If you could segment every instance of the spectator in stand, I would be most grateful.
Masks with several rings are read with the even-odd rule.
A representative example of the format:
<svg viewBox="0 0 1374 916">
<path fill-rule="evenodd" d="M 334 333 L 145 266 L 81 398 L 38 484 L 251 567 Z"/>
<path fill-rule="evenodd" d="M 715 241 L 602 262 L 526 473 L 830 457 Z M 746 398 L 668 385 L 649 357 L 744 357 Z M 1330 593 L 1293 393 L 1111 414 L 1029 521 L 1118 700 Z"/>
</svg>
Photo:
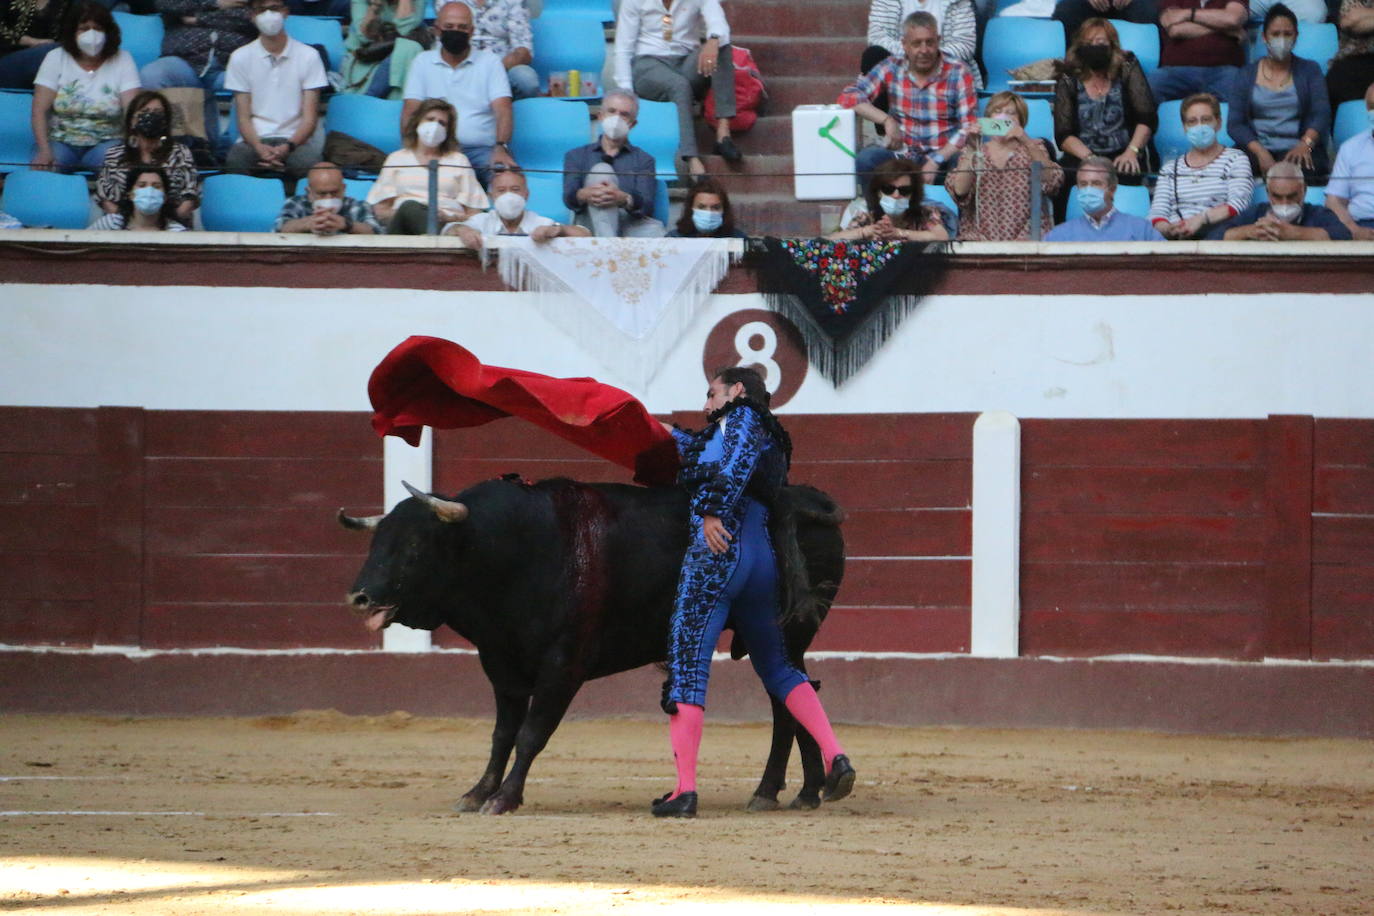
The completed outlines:
<svg viewBox="0 0 1374 916">
<path fill-rule="evenodd" d="M 380 220 L 387 225 L 389 234 L 426 234 L 428 221 L 428 175 L 426 166 L 432 161 L 438 163 L 438 207 L 437 222 L 440 227 L 465 220 L 485 209 L 490 204 L 469 159 L 459 148 L 453 128 L 458 116 L 449 102 L 436 98 L 420 102 L 408 116 L 403 134 L 403 148 L 388 155 L 378 179 L 369 192 L 367 200 Z"/>
<path fill-rule="evenodd" d="M 1071 176 L 1079 163 L 1091 157 L 1106 157 L 1114 162 L 1114 185 L 1118 175 L 1125 176 L 1129 184 L 1140 184 L 1142 174 L 1149 171 L 1149 142 L 1158 126 L 1155 101 L 1146 77 L 1134 54 L 1121 48 L 1117 29 L 1105 18 L 1086 19 L 1068 50 L 1056 83 L 1053 107 L 1056 139 L 1063 153 L 1060 161 Z"/>
<path fill-rule="evenodd" d="M 204 95 L 203 115 L 206 135 L 212 148 L 218 146 L 220 135 L 218 107 L 215 92 L 224 88 L 225 74 L 231 54 L 257 37 L 248 0 L 156 0 L 156 8 L 166 25 L 160 57 L 144 66 L 140 73 L 142 85 L 149 89 L 179 88 L 202 88 Z"/>
<path fill-rule="evenodd" d="M 124 197 L 129 168 L 148 165 L 160 168 L 167 183 L 165 191 L 175 210 L 177 220 L 189 226 L 199 202 L 199 177 L 189 147 L 171 138 L 171 106 L 166 97 L 158 91 L 145 90 L 136 94 L 124 113 L 124 141 L 108 149 L 96 180 L 96 201 L 105 213 L 114 213 Z"/>
<path fill-rule="evenodd" d="M 1053 17 L 1064 25 L 1066 42 L 1073 42 L 1076 36 L 1080 35 L 1083 27 L 1090 19 L 1120 20 L 1134 23 L 1155 24 L 1159 18 L 1157 0 L 1061 0 L 1054 6 Z"/>
<path fill-rule="evenodd" d="M 1326 75 L 1326 80 L 1329 90 L 1331 107 L 1333 111 L 1343 102 L 1363 98 L 1366 90 L 1374 81 L 1374 0 L 1342 0 L 1338 21 L 1339 47 Z"/>
<path fill-rule="evenodd" d="M 1163 237 L 1146 219 L 1117 211 L 1114 207 L 1114 196 L 1118 183 L 1115 167 L 1111 160 L 1101 156 L 1090 156 L 1077 166 L 1078 199 L 1084 215 L 1067 221 L 1053 228 L 1043 239 L 1050 242 L 1091 242 L 1164 241 Z"/>
<path fill-rule="evenodd" d="M 497 56 L 505 68 L 514 100 L 538 96 L 540 91 L 538 74 L 533 68 L 533 42 L 529 11 L 523 0 L 438 0 L 438 8 L 449 2 L 466 2 L 475 12 L 474 46 Z"/>
<path fill-rule="evenodd" d="M 661 237 L 665 230 L 663 223 L 652 217 L 656 187 L 654 158 L 628 142 L 629 132 L 637 122 L 638 98 L 630 91 L 617 88 L 604 96 L 599 118 L 600 136 L 594 143 L 569 149 L 564 158 L 564 202 L 575 215 L 574 224 L 588 228 L 597 237 Z"/>
<path fill-rule="evenodd" d="M 1220 106 L 1215 97 L 1202 92 L 1183 101 L 1180 115 L 1190 147 L 1185 154 L 1165 164 L 1156 185 L 1149 215 L 1156 229 L 1168 239 L 1194 239 L 1204 237 L 1212 226 L 1232 218 L 1250 205 L 1253 188 L 1252 172 L 1249 159 L 1238 149 L 1222 147 L 1216 140 L 1220 127 Z"/>
<path fill-rule="evenodd" d="M 679 156 L 685 160 L 691 177 L 706 173 L 696 143 L 693 116 L 693 101 L 704 97 L 708 87 L 713 90 L 717 116 L 715 152 L 729 162 L 738 162 L 742 157 L 731 136 L 729 120 L 736 115 L 736 99 L 730 29 L 719 0 L 675 0 L 668 6 L 661 0 L 622 0 L 617 20 L 614 53 L 614 76 L 617 87 L 633 90 L 641 98 L 675 103 L 679 121 Z"/>
<path fill-rule="evenodd" d="M 985 110 L 987 118 L 1010 122 L 1010 128 L 1006 134 L 985 139 L 977 122 L 969 129 L 970 149 L 962 156 L 945 184 L 960 210 L 960 241 L 1008 241 L 1029 239 L 1031 217 L 1029 186 L 1032 162 L 1041 164 L 1041 237 L 1054 226 L 1052 200 L 1064 182 L 1064 170 L 1053 158 L 1049 141 L 1027 136 L 1023 130 L 1028 118 L 1028 107 L 1022 98 L 1012 92 L 998 92 L 988 99 Z"/>
<path fill-rule="evenodd" d="M 1329 162 L 1323 142 L 1331 127 L 1331 115 L 1325 82 L 1318 63 L 1291 54 L 1298 32 L 1297 18 L 1287 6 L 1279 2 L 1268 9 L 1261 33 L 1267 47 L 1267 54 L 1243 68 L 1230 93 L 1227 127 L 1232 140 L 1250 157 L 1253 174 L 1267 175 L 1276 161 L 1282 160 L 1300 164 L 1309 176 L 1327 174 Z"/>
<path fill-rule="evenodd" d="M 525 174 L 519 167 L 494 169 L 489 189 L 492 199 L 492 209 L 475 215 L 460 223 L 451 223 L 445 227 L 442 234 L 458 236 L 468 248 L 476 250 L 484 247 L 486 238 L 498 236 L 527 236 L 536 242 L 544 242 L 560 237 L 582 237 L 591 235 L 590 231 L 582 227 L 560 224 L 527 208 L 529 190 Z"/>
<path fill-rule="evenodd" d="M 952 237 L 944 224 L 941 208 L 926 205 L 923 196 L 923 184 L 921 168 L 908 159 L 890 159 L 878 165 L 874 170 L 861 206 L 851 205 L 841 219 L 841 230 L 828 234 L 827 238 L 838 240 L 853 239 L 892 241 L 946 241 Z"/>
<path fill-rule="evenodd" d="M 978 90 L 984 85 L 976 54 L 977 40 L 977 23 L 972 0 L 870 0 L 867 39 L 868 45 L 861 58 L 860 74 L 867 73 L 890 56 L 902 57 L 902 22 L 913 12 L 926 12 L 935 18 L 942 55 L 947 59 L 961 62 L 971 72 Z M 886 91 L 880 91 L 875 107 L 887 112 Z"/>
<path fill-rule="evenodd" d="M 274 225 L 274 231 L 281 233 L 311 233 L 318 236 L 382 234 L 383 230 L 369 204 L 346 195 L 343 172 L 336 164 L 327 161 L 318 163 L 309 171 L 306 194 L 293 196 L 286 200 Z"/>
<path fill-rule="evenodd" d="M 60 30 L 60 44 L 47 52 L 36 76 L 31 111 L 31 124 L 36 146 L 31 165 L 39 170 L 54 167 L 62 171 L 99 169 L 108 150 L 119 142 L 123 111 L 139 90 L 138 71 L 129 52 L 120 50 L 120 29 L 106 7 L 88 1 L 69 9 Z"/>
<path fill-rule="evenodd" d="M 1284 0 L 1284 5 L 1288 6 L 1299 22 L 1316 23 L 1325 23 L 1328 17 L 1328 5 L 1326 0 Z M 1265 20 L 1269 10 L 1279 0 L 1249 0 L 1249 22 L 1256 27 Z M 1339 7 L 1340 0 L 1332 0 Z"/>
<path fill-rule="evenodd" d="M 242 139 L 231 148 L 226 157 L 226 170 L 233 172 L 263 171 L 298 179 L 323 158 L 324 131 L 320 113 L 320 90 L 329 86 L 323 64 L 316 49 L 288 36 L 284 30 L 288 10 L 284 0 L 252 0 L 253 21 L 260 33 L 259 39 L 236 50 L 230 57 L 224 88 L 234 92 L 235 111 Z"/>
<path fill-rule="evenodd" d="M 1214 227 L 1207 235 L 1208 240 L 1316 241 L 1349 240 L 1352 234 L 1333 212 L 1326 207 L 1306 203 L 1304 199 L 1307 188 L 1302 169 L 1296 162 L 1282 160 L 1272 165 L 1265 177 L 1269 201 L 1251 206 L 1236 216 Z"/>
<path fill-rule="evenodd" d="M 667 236 L 677 238 L 747 238 L 748 234 L 736 225 L 733 211 L 728 194 L 721 183 L 711 178 L 704 178 L 696 181 L 689 189 L 679 220 Z"/>
<path fill-rule="evenodd" d="M 46 54 L 55 47 L 62 13 L 66 6 L 65 0 L 9 0 L 0 9 L 0 89 L 28 90 L 32 88 L 39 68 Z"/>
<path fill-rule="evenodd" d="M 1343 143 L 1339 149 L 1329 182 L 1326 187 L 1326 204 L 1337 216 L 1355 240 L 1374 241 L 1374 84 L 1370 84 L 1364 97 L 1371 129 L 1361 131 Z"/>
<path fill-rule="evenodd" d="M 1157 104 L 1205 92 L 1225 98 L 1246 59 L 1248 9 L 1246 0 L 1159 0 L 1159 19 L 1162 35 L 1160 67 L 1148 77 Z"/>
<path fill-rule="evenodd" d="M 862 149 L 855 160 L 858 180 L 866 186 L 872 170 L 882 162 L 899 156 L 911 159 L 922 167 L 925 184 L 935 183 L 940 170 L 949 168 L 958 157 L 969 130 L 976 124 L 977 101 L 973 75 L 964 64 L 946 59 L 941 53 L 939 27 L 930 13 L 916 12 L 903 19 L 902 57 L 888 57 L 840 93 L 839 105 L 854 109 L 859 116 L 883 126 L 884 146 Z M 890 111 L 883 111 L 873 104 L 882 89 L 886 91 Z"/>
<path fill-rule="evenodd" d="M 512 92 L 506 72 L 497 56 L 471 46 L 474 29 L 473 9 L 464 2 L 449 2 L 438 11 L 434 27 L 440 46 L 416 56 L 405 85 L 402 124 L 406 124 L 424 99 L 446 99 L 456 111 L 457 139 L 484 188 L 495 165 L 515 166 L 507 145 L 513 132 Z"/>
<path fill-rule="evenodd" d="M 87 228 L 95 230 L 169 231 L 183 231 L 187 228 L 175 218 L 175 203 L 167 195 L 168 182 L 162 170 L 155 167 L 137 166 L 129 170 L 125 190 L 115 212 L 104 214 Z"/>
<path fill-rule="evenodd" d="M 422 45 L 406 37 L 422 26 L 425 0 L 352 0 L 350 26 L 344 43 L 346 54 L 340 70 L 344 92 L 362 94 L 383 99 L 400 97 L 411 63 L 424 49 Z"/>
</svg>

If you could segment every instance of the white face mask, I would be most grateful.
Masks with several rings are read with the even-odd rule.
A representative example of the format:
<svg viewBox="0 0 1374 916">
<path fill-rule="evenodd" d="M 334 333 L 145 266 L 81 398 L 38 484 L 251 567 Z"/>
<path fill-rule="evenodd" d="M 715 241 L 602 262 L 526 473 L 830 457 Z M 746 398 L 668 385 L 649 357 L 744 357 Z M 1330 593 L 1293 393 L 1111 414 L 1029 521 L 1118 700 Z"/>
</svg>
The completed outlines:
<svg viewBox="0 0 1374 916">
<path fill-rule="evenodd" d="M 1276 219 L 1286 223 L 1294 223 L 1301 217 L 1302 211 L 1302 204 L 1272 204 L 1271 211 Z"/>
<path fill-rule="evenodd" d="M 515 221 L 523 214 L 526 202 L 524 197 L 514 192 L 508 191 L 497 196 L 493 203 L 494 210 L 501 219 L 508 221 Z"/>
<path fill-rule="evenodd" d="M 1294 39 L 1286 37 L 1280 37 L 1267 41 L 1267 46 L 1270 54 L 1275 60 L 1282 61 L 1287 60 L 1291 53 L 1294 43 Z"/>
<path fill-rule="evenodd" d="M 285 16 L 280 12 L 275 10 L 265 10 L 254 17 L 253 22 L 261 34 L 268 37 L 273 37 L 283 32 Z"/>
<path fill-rule="evenodd" d="M 341 209 L 342 205 L 342 200 L 338 198 L 318 198 L 311 203 L 315 211 L 337 211 Z"/>
<path fill-rule="evenodd" d="M 424 121 L 417 128 L 417 135 L 421 143 L 428 147 L 437 148 L 443 143 L 447 135 L 447 129 L 445 125 L 436 121 Z"/>
<path fill-rule="evenodd" d="M 96 56 L 103 50 L 106 40 L 105 32 L 94 29 L 89 29 L 78 33 L 76 42 L 80 50 L 89 56 Z"/>
<path fill-rule="evenodd" d="M 629 124 L 623 117 L 617 114 L 613 114 L 600 119 L 601 132 L 608 138 L 617 141 L 627 137 L 629 130 Z"/>
</svg>

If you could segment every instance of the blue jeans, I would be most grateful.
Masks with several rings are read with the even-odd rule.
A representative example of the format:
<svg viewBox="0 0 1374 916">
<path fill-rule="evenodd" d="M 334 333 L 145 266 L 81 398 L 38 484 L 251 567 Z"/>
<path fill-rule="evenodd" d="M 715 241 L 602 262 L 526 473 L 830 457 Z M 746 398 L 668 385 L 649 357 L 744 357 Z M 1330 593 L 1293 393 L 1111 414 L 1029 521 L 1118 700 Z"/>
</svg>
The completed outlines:
<svg viewBox="0 0 1374 916">
<path fill-rule="evenodd" d="M 490 160 L 493 147 L 489 145 L 485 146 L 474 146 L 463 145 L 461 150 L 473 166 L 480 184 L 485 190 L 491 177 Z"/>
<path fill-rule="evenodd" d="M 866 190 L 873 171 L 876 167 L 884 162 L 898 158 L 898 153 L 881 146 L 872 146 L 860 150 L 855 159 L 856 176 L 861 194 Z M 957 164 L 958 154 L 942 165 L 935 179 L 937 183 L 943 182 L 943 173 Z M 918 165 L 925 161 L 925 155 L 920 155 L 913 159 Z"/>
<path fill-rule="evenodd" d="M 222 146 L 217 101 L 214 93 L 223 88 L 225 73 L 215 63 L 201 76 L 185 59 L 178 57 L 161 57 L 145 65 L 140 72 L 140 79 L 144 89 L 183 88 L 201 88 L 204 92 L 204 118 L 205 128 L 210 146 L 218 152 Z"/>
<path fill-rule="evenodd" d="M 531 66 L 522 64 L 510 68 L 507 72 L 508 79 L 511 86 L 513 100 L 535 97 L 540 94 L 540 84 L 538 74 Z"/>
<path fill-rule="evenodd" d="M 1174 100 L 1183 99 L 1195 93 L 1209 92 L 1222 102 L 1228 97 L 1232 84 L 1239 74 L 1239 68 L 1231 66 L 1197 67 L 1192 66 L 1174 66 L 1160 68 L 1147 76 L 1156 104 Z"/>
<path fill-rule="evenodd" d="M 110 139 L 92 146 L 82 147 L 74 146 L 58 141 L 52 141 L 50 145 L 56 168 L 64 173 L 79 170 L 98 172 L 103 164 L 106 153 L 109 149 L 121 142 L 119 139 Z"/>
<path fill-rule="evenodd" d="M 58 46 L 54 41 L 44 44 L 7 53 L 0 57 L 0 89 L 32 90 L 39 67 L 47 53 Z"/>
</svg>

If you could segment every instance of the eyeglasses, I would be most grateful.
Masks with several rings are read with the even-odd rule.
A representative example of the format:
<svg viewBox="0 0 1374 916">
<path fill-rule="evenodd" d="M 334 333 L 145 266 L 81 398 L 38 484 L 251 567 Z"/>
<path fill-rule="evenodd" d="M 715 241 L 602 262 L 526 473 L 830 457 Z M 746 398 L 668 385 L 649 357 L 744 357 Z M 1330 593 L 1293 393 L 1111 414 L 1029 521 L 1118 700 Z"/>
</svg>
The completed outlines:
<svg viewBox="0 0 1374 916">
<path fill-rule="evenodd" d="M 910 184 L 901 186 L 886 185 L 881 187 L 881 192 L 886 195 L 891 195 L 895 194 L 904 197 L 911 197 L 914 191 L 914 187 Z"/>
</svg>

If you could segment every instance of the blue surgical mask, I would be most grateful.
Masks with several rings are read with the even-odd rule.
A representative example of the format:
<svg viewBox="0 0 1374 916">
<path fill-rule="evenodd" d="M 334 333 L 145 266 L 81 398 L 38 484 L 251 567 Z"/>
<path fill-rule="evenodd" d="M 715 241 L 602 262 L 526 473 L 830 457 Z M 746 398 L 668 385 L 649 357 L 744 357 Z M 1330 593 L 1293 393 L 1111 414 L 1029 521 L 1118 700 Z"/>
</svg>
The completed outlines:
<svg viewBox="0 0 1374 916">
<path fill-rule="evenodd" d="M 134 206 L 142 213 L 146 215 L 154 214 L 161 210 L 165 201 L 165 194 L 160 188 L 146 186 L 135 189 L 133 195 Z"/>
<path fill-rule="evenodd" d="M 879 204 L 884 213 L 890 216 L 898 216 L 907 212 L 910 203 L 908 198 L 883 194 L 879 198 Z"/>
<path fill-rule="evenodd" d="M 693 208 L 692 213 L 693 224 L 699 233 L 711 233 L 719 229 L 723 222 L 723 212 L 719 211 Z"/>
<path fill-rule="evenodd" d="M 1187 128 L 1186 137 L 1191 147 L 1199 150 L 1209 148 L 1216 140 L 1216 129 L 1208 124 L 1199 124 Z"/>
<path fill-rule="evenodd" d="M 1104 209 L 1106 202 L 1105 192 L 1101 188 L 1094 186 L 1079 186 L 1078 191 L 1078 199 L 1084 213 L 1095 215 Z"/>
</svg>

